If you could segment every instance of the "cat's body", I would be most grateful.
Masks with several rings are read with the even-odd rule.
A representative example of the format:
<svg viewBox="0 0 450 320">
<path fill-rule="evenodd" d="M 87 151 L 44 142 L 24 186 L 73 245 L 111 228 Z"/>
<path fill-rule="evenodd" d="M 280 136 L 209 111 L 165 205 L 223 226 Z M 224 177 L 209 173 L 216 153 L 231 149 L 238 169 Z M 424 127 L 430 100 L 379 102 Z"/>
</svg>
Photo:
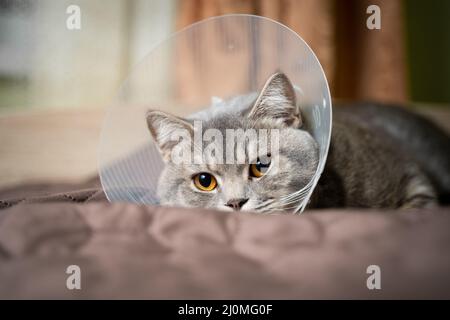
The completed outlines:
<svg viewBox="0 0 450 320">
<path fill-rule="evenodd" d="M 159 195 L 162 204 L 192 207 L 204 207 L 233 210 L 247 210 L 264 212 L 297 210 L 302 198 L 291 196 L 303 188 L 313 176 L 318 163 L 318 146 L 310 134 L 302 128 L 308 127 L 296 106 L 294 89 L 284 74 L 275 74 L 268 81 L 259 96 L 248 96 L 232 100 L 227 107 L 222 105 L 219 112 L 200 113 L 189 119 L 182 119 L 157 111 L 149 112 L 147 120 L 151 133 L 167 163 L 159 182 Z M 374 207 L 393 208 L 426 207 L 435 205 L 438 198 L 443 199 L 450 193 L 450 157 L 448 136 L 430 122 L 402 108 L 367 104 L 348 106 L 335 106 L 333 112 L 333 131 L 327 163 L 309 204 L 309 208 L 340 207 Z M 225 135 L 226 129 L 266 128 L 273 131 L 279 130 L 280 138 L 279 153 L 271 155 L 269 163 L 250 164 L 175 164 L 169 157 L 178 142 L 168 139 L 176 131 L 185 130 L 188 136 L 194 136 L 194 119 L 201 119 L 203 123 L 203 133 L 210 127 Z M 245 151 L 250 161 L 249 150 L 260 142 L 249 139 Z M 258 161 L 267 155 L 258 153 Z M 268 173 L 258 171 L 264 167 Z M 274 162 L 280 167 L 275 171 Z"/>
<path fill-rule="evenodd" d="M 312 199 L 312 207 L 378 207 L 397 208 L 420 207 L 434 205 L 438 199 L 442 202 L 447 202 L 450 191 L 450 140 L 444 132 L 428 120 L 410 111 L 403 107 L 364 103 L 365 104 L 338 105 L 333 108 L 333 131 L 327 163 Z"/>
</svg>

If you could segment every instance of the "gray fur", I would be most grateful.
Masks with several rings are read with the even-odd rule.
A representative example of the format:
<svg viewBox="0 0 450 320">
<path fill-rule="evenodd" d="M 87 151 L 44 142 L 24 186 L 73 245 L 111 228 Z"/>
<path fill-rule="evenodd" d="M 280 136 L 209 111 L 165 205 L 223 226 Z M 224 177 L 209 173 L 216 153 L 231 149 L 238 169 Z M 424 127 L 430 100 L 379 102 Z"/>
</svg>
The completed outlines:
<svg viewBox="0 0 450 320">
<path fill-rule="evenodd" d="M 313 195 L 311 206 L 324 208 L 329 207 L 409 208 L 428 207 L 447 202 L 450 191 L 450 141 L 448 135 L 428 120 L 409 111 L 405 107 L 365 104 L 341 105 L 335 106 L 333 114 L 333 128 L 330 149 L 325 169 Z"/>
<path fill-rule="evenodd" d="M 158 184 L 158 193 L 162 204 L 177 206 L 214 208 L 232 211 L 227 202 L 234 199 L 249 199 L 241 209 L 266 212 L 269 207 L 273 210 L 290 211 L 298 206 L 298 202 L 277 207 L 277 200 L 303 188 L 314 175 L 318 162 L 318 148 L 312 136 L 302 128 L 303 121 L 296 104 L 292 86 L 284 74 L 275 74 L 268 81 L 258 97 L 254 96 L 232 99 L 228 110 L 223 104 L 211 112 L 202 112 L 184 120 L 156 111 L 150 111 L 147 120 L 151 132 L 165 158 L 166 164 Z M 408 112 L 397 108 L 368 105 L 334 108 L 332 140 L 326 166 L 308 207 L 363 207 L 402 208 L 434 206 L 437 202 L 437 198 L 450 193 L 450 172 L 449 139 L 445 134 L 427 121 Z M 162 138 L 169 136 L 173 129 L 181 125 L 189 127 L 196 118 L 203 121 L 203 132 L 209 128 L 217 128 L 226 138 L 225 129 L 263 128 L 280 130 L 279 172 L 257 179 L 249 179 L 249 164 L 173 164 L 166 154 L 174 146 Z M 212 192 L 201 192 L 194 187 L 192 177 L 199 172 L 208 172 L 215 175 L 219 186 Z M 250 148 L 257 141 L 249 141 L 246 147 Z M 432 151 L 432 159 L 426 160 Z"/>
<path fill-rule="evenodd" d="M 246 106 L 239 108 L 239 112 L 219 112 L 215 110 L 209 114 L 204 112 L 185 120 L 192 122 L 197 119 L 201 119 L 203 132 L 210 128 L 218 129 L 225 138 L 227 129 L 278 129 L 280 133 L 278 161 L 278 172 L 274 174 L 268 174 L 258 179 L 250 179 L 249 174 L 249 163 L 243 164 L 175 164 L 168 160 L 159 180 L 158 187 L 158 194 L 162 204 L 177 206 L 214 208 L 225 210 L 233 210 L 226 205 L 231 199 L 249 199 L 241 210 L 250 210 L 263 211 L 269 202 L 274 207 L 273 203 L 276 199 L 299 190 L 305 186 L 314 175 L 318 161 L 318 153 L 317 144 L 309 133 L 299 128 L 301 121 L 300 115 L 295 105 L 295 98 L 289 81 L 283 74 L 277 74 L 270 78 L 258 98 L 248 101 L 246 96 L 240 101 L 249 103 Z M 158 111 L 149 111 L 147 119 L 150 130 L 156 142 L 161 141 L 160 136 L 170 136 L 170 129 L 178 126 L 178 121 L 173 125 L 160 126 L 160 120 L 156 120 L 162 113 Z M 215 175 L 219 185 L 217 189 L 211 192 L 202 192 L 193 187 L 192 176 L 201 172 L 207 172 Z M 166 145 L 159 144 L 162 154 L 167 154 Z M 258 141 L 249 141 L 246 147 L 246 151 Z M 277 96 L 268 97 L 267 92 L 278 92 Z M 278 210 L 286 210 L 296 205 L 292 203 L 289 208 L 283 207 Z M 174 116 L 167 115 L 166 121 L 170 121 Z M 226 139 L 222 142 L 226 145 Z"/>
</svg>

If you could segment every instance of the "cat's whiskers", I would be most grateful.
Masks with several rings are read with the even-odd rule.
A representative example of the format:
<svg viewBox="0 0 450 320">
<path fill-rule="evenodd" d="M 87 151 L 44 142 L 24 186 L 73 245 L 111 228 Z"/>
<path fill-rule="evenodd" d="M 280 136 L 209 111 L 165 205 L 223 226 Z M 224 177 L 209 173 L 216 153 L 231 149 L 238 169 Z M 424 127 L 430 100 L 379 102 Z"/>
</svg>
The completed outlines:
<svg viewBox="0 0 450 320">
<path fill-rule="evenodd" d="M 269 199 L 260 203 L 252 209 L 254 210 L 258 210 L 263 209 L 271 204 L 276 200 L 273 199 Z"/>
<path fill-rule="evenodd" d="M 285 196 L 282 196 L 263 208 L 264 211 L 287 211 L 294 210 L 293 214 L 299 209 L 302 203 L 310 190 L 309 184 L 304 188 L 296 192 L 291 193 Z"/>
</svg>

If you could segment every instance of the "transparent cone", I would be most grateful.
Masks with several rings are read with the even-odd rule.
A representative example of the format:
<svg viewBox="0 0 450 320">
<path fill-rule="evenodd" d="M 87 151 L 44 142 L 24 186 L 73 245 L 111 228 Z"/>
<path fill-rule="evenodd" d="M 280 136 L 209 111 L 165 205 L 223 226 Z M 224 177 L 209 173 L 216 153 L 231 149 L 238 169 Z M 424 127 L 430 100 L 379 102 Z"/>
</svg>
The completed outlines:
<svg viewBox="0 0 450 320">
<path fill-rule="evenodd" d="M 194 24 L 175 34 L 155 47 L 140 64 L 135 67 L 128 78 L 121 87 L 117 97 L 109 108 L 102 129 L 99 151 L 99 172 L 103 189 L 109 201 L 117 201 L 141 204 L 158 204 L 157 187 L 158 178 L 164 166 L 161 156 L 148 131 L 145 114 L 150 109 L 162 110 L 175 115 L 185 117 L 209 107 L 216 101 L 227 100 L 239 95 L 246 95 L 259 92 L 269 76 L 278 71 L 285 73 L 294 85 L 297 95 L 297 102 L 308 125 L 307 129 L 319 145 L 319 162 L 315 175 L 303 189 L 287 196 L 302 199 L 295 212 L 303 212 L 325 165 L 330 141 L 332 107 L 328 85 L 323 69 L 309 46 L 294 32 L 285 26 L 270 19 L 251 15 L 227 15 L 211 18 Z"/>
</svg>

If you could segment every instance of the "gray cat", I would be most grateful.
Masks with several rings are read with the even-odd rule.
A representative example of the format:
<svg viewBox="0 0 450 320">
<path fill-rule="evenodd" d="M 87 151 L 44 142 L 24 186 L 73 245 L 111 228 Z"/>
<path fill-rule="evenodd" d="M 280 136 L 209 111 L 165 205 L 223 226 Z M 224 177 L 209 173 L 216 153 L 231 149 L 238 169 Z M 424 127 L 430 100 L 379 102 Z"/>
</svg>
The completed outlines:
<svg viewBox="0 0 450 320">
<path fill-rule="evenodd" d="M 236 99 L 229 103 L 233 108 L 219 108 L 226 111 L 201 114 L 188 119 L 182 119 L 160 111 L 149 111 L 147 117 L 148 126 L 166 164 L 158 183 L 158 195 L 163 205 L 214 208 L 225 210 L 247 210 L 261 212 L 290 212 L 298 210 L 302 199 L 292 194 L 306 186 L 314 175 L 318 164 L 318 147 L 312 136 L 305 130 L 307 126 L 297 106 L 294 88 L 288 78 L 281 72 L 270 77 L 259 95 Z M 334 107 L 332 138 L 326 166 L 310 200 L 308 208 L 341 207 L 400 208 L 429 207 L 447 199 L 450 192 L 450 161 L 448 136 L 430 122 L 401 108 L 390 106 L 366 105 Z M 277 153 L 272 153 L 263 148 L 259 149 L 260 141 L 250 137 L 244 143 L 245 162 L 232 164 L 212 162 L 197 163 L 191 162 L 175 163 L 171 156 L 181 142 L 172 138 L 176 132 L 182 131 L 192 139 L 196 129 L 193 122 L 197 119 L 202 121 L 201 134 L 212 128 L 223 134 L 224 140 L 217 142 L 224 151 L 227 143 L 226 129 L 267 129 L 270 137 L 275 136 L 275 129 L 279 135 Z M 186 149 L 193 153 L 196 147 L 190 143 Z"/>
</svg>

